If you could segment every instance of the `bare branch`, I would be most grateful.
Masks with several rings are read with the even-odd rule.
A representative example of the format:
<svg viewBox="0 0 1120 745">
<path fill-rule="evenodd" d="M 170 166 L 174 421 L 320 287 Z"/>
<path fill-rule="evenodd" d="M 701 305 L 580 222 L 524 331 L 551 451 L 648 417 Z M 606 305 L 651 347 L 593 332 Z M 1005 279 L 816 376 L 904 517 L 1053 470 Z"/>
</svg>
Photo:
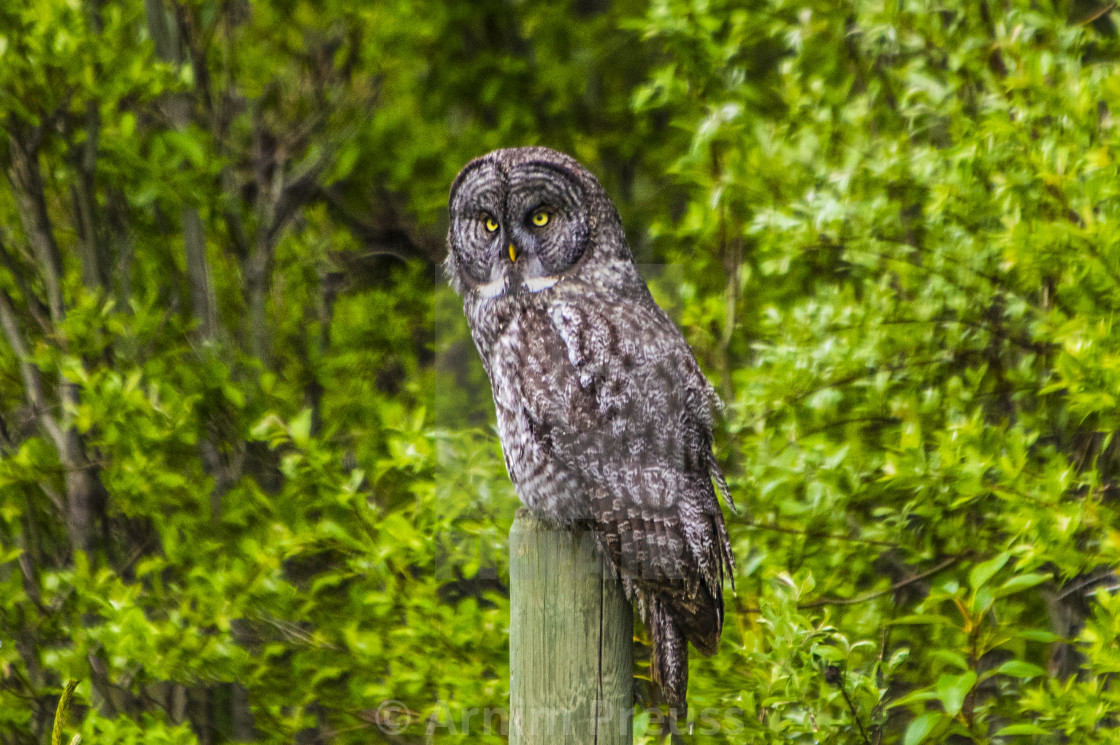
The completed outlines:
<svg viewBox="0 0 1120 745">
<path fill-rule="evenodd" d="M 183 207 L 182 215 L 186 270 L 191 296 L 192 310 L 200 324 L 199 332 L 203 341 L 210 341 L 217 337 L 218 329 L 217 300 L 211 268 L 206 256 L 204 227 L 197 209 L 190 207 Z"/>
<path fill-rule="evenodd" d="M 57 324 L 63 316 L 64 308 L 61 290 L 62 260 L 47 211 L 38 159 L 37 144 L 39 135 L 34 132 L 23 140 L 16 134 L 20 128 L 14 120 L 9 121 L 9 140 L 11 167 L 8 175 L 14 190 L 21 221 L 41 269 L 46 287 L 51 318 Z"/>
<path fill-rule="evenodd" d="M 199 334 L 204 342 L 216 339 L 219 326 L 216 295 L 212 270 L 206 256 L 204 225 L 197 209 L 189 205 L 184 205 L 181 212 L 182 227 L 187 278 L 190 288 L 192 311 L 199 324 Z M 181 35 L 182 19 L 172 23 L 160 0 L 145 0 L 145 9 L 149 31 L 156 47 L 157 54 L 161 59 L 177 64 L 182 62 Z M 174 129 L 181 131 L 185 130 L 190 121 L 190 101 L 182 95 L 171 95 L 167 101 L 168 114 Z"/>
<path fill-rule="evenodd" d="M 49 310 L 35 293 L 27 280 L 27 272 L 17 264 L 16 258 L 9 251 L 4 241 L 0 238 L 0 261 L 8 270 L 20 291 L 27 306 L 28 311 L 39 327 L 45 332 L 51 331 L 52 327 L 48 316 Z"/>
<path fill-rule="evenodd" d="M 36 416 L 56 447 L 61 450 L 65 437 L 57 421 L 49 411 L 46 404 L 40 372 L 36 366 L 30 362 L 27 348 L 17 322 L 12 301 L 5 291 L 0 290 L 0 322 L 3 332 L 19 361 L 20 372 L 24 382 L 26 397 Z"/>
<path fill-rule="evenodd" d="M 346 224 L 350 231 L 370 250 L 366 256 L 379 255 L 389 255 L 404 261 L 419 258 L 435 263 L 436 246 L 420 245 L 405 229 L 383 227 L 384 221 L 376 222 L 364 219 L 348 208 L 336 186 L 320 188 L 317 196 L 325 201 L 332 216 Z"/>
<path fill-rule="evenodd" d="M 79 246 L 81 254 L 83 284 L 90 288 L 102 287 L 105 279 L 103 271 L 103 248 L 99 233 L 94 192 L 94 179 L 100 129 L 100 117 L 96 102 L 90 101 L 86 108 L 86 138 L 74 157 L 77 174 L 71 189 L 79 230 Z"/>
</svg>

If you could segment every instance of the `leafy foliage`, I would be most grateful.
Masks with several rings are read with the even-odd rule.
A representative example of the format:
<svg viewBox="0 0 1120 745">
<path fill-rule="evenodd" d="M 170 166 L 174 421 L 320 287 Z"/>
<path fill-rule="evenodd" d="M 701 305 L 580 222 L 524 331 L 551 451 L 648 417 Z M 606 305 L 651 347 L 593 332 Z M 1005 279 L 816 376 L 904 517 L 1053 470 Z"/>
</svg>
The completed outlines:
<svg viewBox="0 0 1120 745">
<path fill-rule="evenodd" d="M 634 247 L 728 405 L 718 448 L 742 511 L 728 520 L 740 565 L 720 654 L 692 661 L 693 739 L 705 742 L 1106 742 L 1120 713 L 1117 593 L 1120 351 L 1120 138 L 1111 108 L 1120 97 L 1115 11 L 1095 2 L 859 3 L 706 0 L 426 3 L 33 0 L 0 8 L 0 102 L 6 187 L 0 194 L 0 743 L 45 743 L 66 681 L 80 680 L 64 730 L 89 742 L 500 742 L 508 697 L 506 537 L 517 500 L 505 475 L 485 383 L 455 300 L 439 277 L 447 184 L 467 159 L 494 147 L 538 142 L 571 152 L 598 173 L 617 202 Z M 636 711 L 637 740 L 657 741 L 659 716 Z"/>
</svg>

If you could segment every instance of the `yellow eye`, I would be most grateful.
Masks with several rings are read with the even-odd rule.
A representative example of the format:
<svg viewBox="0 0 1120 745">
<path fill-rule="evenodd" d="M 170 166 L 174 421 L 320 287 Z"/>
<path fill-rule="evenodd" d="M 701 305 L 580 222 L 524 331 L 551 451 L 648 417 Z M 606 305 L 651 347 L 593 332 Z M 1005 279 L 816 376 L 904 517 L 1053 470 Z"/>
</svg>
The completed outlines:
<svg viewBox="0 0 1120 745">
<path fill-rule="evenodd" d="M 532 215 L 531 220 L 532 224 L 537 227 L 542 227 L 548 224 L 550 217 L 549 213 L 544 210 L 539 210 Z"/>
<path fill-rule="evenodd" d="M 487 217 L 484 224 L 486 231 L 492 233 L 496 231 L 499 226 L 496 220 L 492 217 Z"/>
</svg>

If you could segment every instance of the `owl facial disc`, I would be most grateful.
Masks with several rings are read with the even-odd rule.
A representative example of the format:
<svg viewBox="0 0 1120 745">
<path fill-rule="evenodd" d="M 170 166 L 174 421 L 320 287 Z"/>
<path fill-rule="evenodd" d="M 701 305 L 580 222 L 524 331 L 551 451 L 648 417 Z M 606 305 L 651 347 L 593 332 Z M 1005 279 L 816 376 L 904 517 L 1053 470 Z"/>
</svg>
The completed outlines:
<svg viewBox="0 0 1120 745">
<path fill-rule="evenodd" d="M 590 227 L 586 179 L 590 178 L 582 168 L 551 156 L 551 151 L 533 148 L 494 152 L 473 161 L 460 173 L 451 190 L 448 270 L 459 291 L 475 292 L 485 300 L 519 292 L 537 293 L 553 287 L 582 257 L 589 241 Z"/>
</svg>

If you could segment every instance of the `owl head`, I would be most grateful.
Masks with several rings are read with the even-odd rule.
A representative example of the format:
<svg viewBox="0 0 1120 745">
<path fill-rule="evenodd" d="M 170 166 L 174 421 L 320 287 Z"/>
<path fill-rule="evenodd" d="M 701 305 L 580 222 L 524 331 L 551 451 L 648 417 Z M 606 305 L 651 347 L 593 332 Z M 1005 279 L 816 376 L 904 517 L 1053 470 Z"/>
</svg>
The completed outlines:
<svg viewBox="0 0 1120 745">
<path fill-rule="evenodd" d="M 470 161 L 457 176 L 450 191 L 449 252 L 445 267 L 453 287 L 461 294 L 483 299 L 546 291 L 584 264 L 620 262 L 633 265 L 617 212 L 597 179 L 574 158 L 544 147 L 500 149 Z"/>
</svg>

